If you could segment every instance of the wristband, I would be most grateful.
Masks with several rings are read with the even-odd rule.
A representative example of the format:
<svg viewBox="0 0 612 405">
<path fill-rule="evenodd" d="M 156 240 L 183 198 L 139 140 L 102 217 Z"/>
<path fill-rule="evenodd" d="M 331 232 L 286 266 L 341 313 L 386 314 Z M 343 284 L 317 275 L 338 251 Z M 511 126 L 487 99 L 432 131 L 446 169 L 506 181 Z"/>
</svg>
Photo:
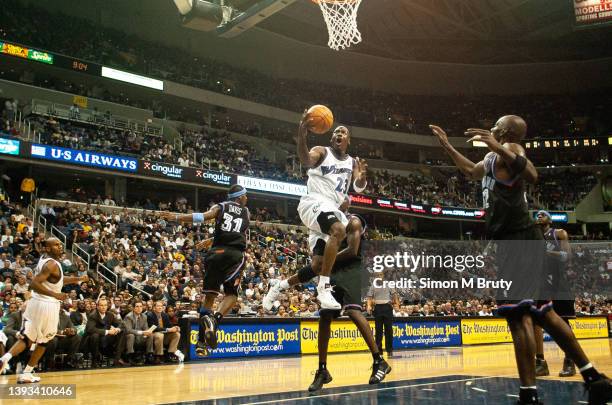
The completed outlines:
<svg viewBox="0 0 612 405">
<path fill-rule="evenodd" d="M 367 181 L 366 181 L 364 186 L 362 187 L 358 187 L 356 181 L 357 183 L 357 179 L 355 179 L 353 183 L 353 187 L 356 192 L 359 193 L 363 192 L 367 186 Z"/>
<path fill-rule="evenodd" d="M 561 262 L 565 262 L 568 261 L 569 256 L 567 252 L 563 251 L 561 251 L 559 252 L 560 256 L 560 260 Z"/>
<path fill-rule="evenodd" d="M 527 164 L 527 160 L 526 158 L 522 156 L 517 154 L 515 160 L 510 164 L 510 168 L 511 168 L 515 175 L 517 175 L 521 173 L 525 170 Z"/>
</svg>

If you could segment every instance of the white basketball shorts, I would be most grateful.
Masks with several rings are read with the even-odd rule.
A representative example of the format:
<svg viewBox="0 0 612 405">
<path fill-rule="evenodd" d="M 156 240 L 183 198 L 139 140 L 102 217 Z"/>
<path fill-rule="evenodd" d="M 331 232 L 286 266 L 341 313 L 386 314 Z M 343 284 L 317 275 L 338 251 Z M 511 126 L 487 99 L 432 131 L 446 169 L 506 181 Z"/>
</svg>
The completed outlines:
<svg viewBox="0 0 612 405">
<path fill-rule="evenodd" d="M 348 220 L 344 213 L 340 211 L 338 206 L 334 203 L 326 199 L 316 196 L 306 195 L 302 197 L 298 206 L 298 211 L 300 218 L 303 223 L 309 230 L 325 234 L 327 233 L 328 229 L 321 229 L 321 221 L 324 225 L 327 221 L 334 220 L 334 218 L 324 218 L 320 215 L 324 213 L 329 216 L 335 216 L 335 219 L 341 222 L 345 228 L 348 224 Z"/>
<path fill-rule="evenodd" d="M 26 309 L 23 315 L 23 324 L 20 333 L 26 336 L 30 341 L 38 344 L 48 342 L 54 338 L 58 330 L 60 303 L 59 301 L 48 301 L 35 298 L 31 298 L 27 303 Z"/>
</svg>

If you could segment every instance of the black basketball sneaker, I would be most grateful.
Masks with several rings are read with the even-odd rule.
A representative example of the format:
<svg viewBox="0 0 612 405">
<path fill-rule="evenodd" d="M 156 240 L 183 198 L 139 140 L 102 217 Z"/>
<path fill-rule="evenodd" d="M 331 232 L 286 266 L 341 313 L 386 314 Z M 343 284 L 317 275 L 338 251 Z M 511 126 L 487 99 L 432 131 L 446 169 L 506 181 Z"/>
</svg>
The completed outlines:
<svg viewBox="0 0 612 405">
<path fill-rule="evenodd" d="M 204 341 L 208 347 L 212 349 L 216 349 L 218 344 L 217 339 L 217 320 L 211 315 L 205 315 L 200 318 L 201 325 L 205 328 L 205 332 Z"/>
<path fill-rule="evenodd" d="M 392 369 L 386 361 L 383 360 L 378 362 L 374 362 L 372 368 L 372 372 L 371 376 L 369 380 L 369 384 L 377 384 L 383 381 L 386 375 L 390 373 Z"/>
<path fill-rule="evenodd" d="M 318 369 L 315 374 L 314 382 L 309 386 L 308 391 L 311 392 L 321 389 L 324 384 L 328 384 L 332 381 L 332 377 L 327 369 Z"/>
<path fill-rule="evenodd" d="M 604 405 L 612 400 L 612 382 L 609 378 L 602 374 L 600 379 L 585 386 L 588 392 L 588 405 Z"/>
</svg>

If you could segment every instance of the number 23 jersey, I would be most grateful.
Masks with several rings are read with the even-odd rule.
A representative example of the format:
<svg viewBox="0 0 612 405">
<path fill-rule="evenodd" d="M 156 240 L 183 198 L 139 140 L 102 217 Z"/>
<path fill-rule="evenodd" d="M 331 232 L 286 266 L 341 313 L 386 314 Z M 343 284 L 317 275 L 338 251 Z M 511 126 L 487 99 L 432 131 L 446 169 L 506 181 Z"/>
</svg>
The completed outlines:
<svg viewBox="0 0 612 405">
<path fill-rule="evenodd" d="M 351 183 L 354 161 L 352 157 L 347 155 L 345 159 L 341 160 L 336 157 L 330 147 L 326 147 L 326 155 L 322 163 L 318 166 L 308 170 L 308 181 L 307 183 L 308 195 L 313 197 L 322 196 L 340 206 L 347 197 Z"/>
<path fill-rule="evenodd" d="M 246 234 L 248 230 L 250 221 L 250 215 L 247 207 L 243 207 L 238 203 L 231 201 L 227 201 L 219 204 L 220 210 L 216 220 L 213 247 L 223 246 L 232 247 L 243 251 L 246 250 Z"/>
</svg>

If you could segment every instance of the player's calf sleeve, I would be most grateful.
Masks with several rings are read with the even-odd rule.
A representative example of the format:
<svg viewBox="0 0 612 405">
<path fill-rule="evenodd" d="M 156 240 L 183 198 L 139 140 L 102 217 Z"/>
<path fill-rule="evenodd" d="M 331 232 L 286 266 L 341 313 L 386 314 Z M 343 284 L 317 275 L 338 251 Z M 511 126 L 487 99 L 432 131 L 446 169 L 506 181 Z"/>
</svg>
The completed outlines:
<svg viewBox="0 0 612 405">
<path fill-rule="evenodd" d="M 305 283 L 309 281 L 313 278 L 317 276 L 317 275 L 313 270 L 312 265 L 308 265 L 298 270 L 297 274 L 299 282 L 301 283 Z"/>
</svg>

